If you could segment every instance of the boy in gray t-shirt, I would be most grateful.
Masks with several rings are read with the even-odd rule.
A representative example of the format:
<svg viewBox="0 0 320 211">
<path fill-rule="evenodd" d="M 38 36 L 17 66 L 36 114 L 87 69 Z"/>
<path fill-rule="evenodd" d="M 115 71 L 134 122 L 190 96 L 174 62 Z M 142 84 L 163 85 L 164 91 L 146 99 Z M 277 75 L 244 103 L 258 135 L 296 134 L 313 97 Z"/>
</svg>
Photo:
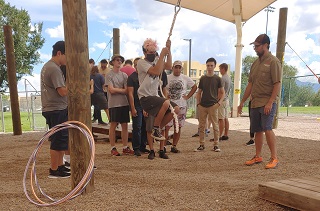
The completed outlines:
<svg viewBox="0 0 320 211">
<path fill-rule="evenodd" d="M 134 154 L 134 151 L 129 148 L 128 143 L 128 122 L 130 122 L 129 111 L 129 105 L 127 97 L 127 80 L 128 76 L 124 73 L 120 71 L 121 64 L 124 62 L 124 58 L 120 55 L 116 54 L 111 58 L 110 64 L 114 67 L 106 76 L 106 85 L 108 86 L 107 90 L 108 96 L 108 103 L 110 119 L 109 137 L 111 146 L 111 156 L 120 156 L 120 154 L 117 150 L 115 146 L 115 138 L 116 140 L 115 132 L 117 124 L 120 123 L 121 125 L 121 135 L 123 147 L 123 154 L 132 155 Z"/>
</svg>

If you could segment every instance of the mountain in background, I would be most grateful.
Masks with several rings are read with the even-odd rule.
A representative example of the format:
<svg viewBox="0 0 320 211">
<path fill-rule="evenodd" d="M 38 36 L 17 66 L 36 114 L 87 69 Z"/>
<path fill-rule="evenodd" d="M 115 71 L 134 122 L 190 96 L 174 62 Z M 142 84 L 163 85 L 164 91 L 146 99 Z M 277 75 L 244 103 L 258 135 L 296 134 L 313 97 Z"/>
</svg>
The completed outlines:
<svg viewBox="0 0 320 211">
<path fill-rule="evenodd" d="M 318 91 L 320 88 L 320 84 L 318 83 L 303 82 L 298 80 L 296 80 L 297 87 L 298 86 L 306 86 L 311 85 L 314 91 L 317 92 L 318 92 Z"/>
</svg>

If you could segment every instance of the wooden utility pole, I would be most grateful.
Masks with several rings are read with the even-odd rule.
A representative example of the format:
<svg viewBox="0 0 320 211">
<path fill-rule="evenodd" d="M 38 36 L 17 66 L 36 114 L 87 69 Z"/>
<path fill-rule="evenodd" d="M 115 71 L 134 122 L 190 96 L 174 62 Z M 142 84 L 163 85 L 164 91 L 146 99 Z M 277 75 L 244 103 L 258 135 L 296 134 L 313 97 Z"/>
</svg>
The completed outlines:
<svg viewBox="0 0 320 211">
<path fill-rule="evenodd" d="M 79 121 L 91 128 L 91 106 L 89 88 L 90 75 L 89 71 L 88 36 L 86 0 L 80 0 L 74 1 L 66 0 L 62 0 L 63 15 L 65 40 L 67 64 L 66 66 L 68 94 L 68 116 L 69 120 Z M 69 132 L 69 143 L 72 173 L 71 176 L 72 189 L 77 186 L 83 177 L 87 169 L 90 159 L 90 149 L 86 138 L 79 130 L 71 129 Z M 87 186 L 85 192 L 92 192 L 94 189 L 94 182 L 93 177 Z"/>
<path fill-rule="evenodd" d="M 288 8 L 281 8 L 280 11 L 279 16 L 279 20 L 278 33 L 277 42 L 276 57 L 280 60 L 281 64 L 281 88 L 282 86 L 283 66 L 284 60 L 284 56 L 286 41 L 286 34 L 287 22 L 287 18 Z M 277 107 L 276 112 L 273 123 L 273 128 L 277 128 L 278 124 L 278 120 L 279 110 L 281 102 L 281 90 L 280 88 L 279 98 L 277 103 Z"/>
<path fill-rule="evenodd" d="M 12 117 L 13 131 L 14 135 L 21 135 L 22 133 L 21 122 L 19 104 L 17 86 L 16 70 L 15 63 L 14 47 L 13 40 L 12 31 L 12 27 L 8 25 L 4 25 L 6 26 L 3 26 L 6 55 L 7 68 L 8 76 L 8 80 L 10 92 L 10 97 L 11 109 Z"/>
<path fill-rule="evenodd" d="M 118 54 L 120 54 L 120 32 L 118 28 L 113 28 L 113 55 Z"/>
</svg>

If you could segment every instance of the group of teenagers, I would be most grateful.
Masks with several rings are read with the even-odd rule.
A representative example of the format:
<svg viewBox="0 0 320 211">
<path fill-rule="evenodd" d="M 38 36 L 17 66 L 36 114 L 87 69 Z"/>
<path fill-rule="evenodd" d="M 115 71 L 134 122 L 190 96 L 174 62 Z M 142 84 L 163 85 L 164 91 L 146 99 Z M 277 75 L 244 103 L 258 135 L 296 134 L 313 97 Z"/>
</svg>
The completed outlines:
<svg viewBox="0 0 320 211">
<path fill-rule="evenodd" d="M 159 158 L 168 159 L 165 146 L 167 142 L 169 130 L 173 125 L 176 130 L 173 135 L 173 141 L 170 152 L 179 153 L 177 146 L 186 117 L 187 109 L 187 101 L 197 90 L 196 97 L 199 125 L 199 146 L 194 151 L 205 151 L 205 130 L 207 121 L 210 120 L 213 126 L 213 151 L 220 152 L 219 140 L 228 138 L 227 133 L 229 126 L 228 121 L 220 121 L 227 119 L 229 103 L 228 97 L 230 89 L 230 78 L 227 73 L 228 65 L 224 63 L 219 66 L 222 78 L 215 74 L 216 61 L 213 57 L 206 60 L 206 74 L 201 77 L 197 86 L 193 80 L 187 76 L 182 74 L 183 66 L 181 61 L 172 62 L 171 47 L 171 41 L 167 39 L 166 46 L 158 53 L 159 48 L 156 41 L 149 38 L 144 41 L 142 48 L 144 59 L 136 58 L 131 68 L 132 61 L 126 60 L 119 54 L 113 55 L 110 61 L 111 69 L 103 74 L 99 74 L 99 68 L 90 60 L 91 102 L 96 109 L 94 119 L 99 118 L 99 113 L 102 109 L 106 111 L 110 125 L 109 129 L 110 151 L 112 156 L 121 156 L 116 147 L 116 128 L 121 124 L 122 154 L 141 156 L 142 153 L 148 153 L 148 159 L 155 159 L 154 140 L 160 141 Z M 271 158 L 265 168 L 275 168 L 278 164 L 275 143 L 275 136 L 272 130 L 272 124 L 276 106 L 276 101 L 280 88 L 281 66 L 279 60 L 269 52 L 270 40 L 267 35 L 262 34 L 252 43 L 259 58 L 253 63 L 246 90 L 237 111 L 241 113 L 244 102 L 251 96 L 250 120 L 251 126 L 250 132 L 255 134 L 256 155 L 244 164 L 251 165 L 262 162 L 261 152 L 263 143 L 263 133 L 265 133 L 267 142 L 271 152 Z M 60 67 L 66 64 L 65 47 L 64 40 L 53 44 L 52 59 L 45 64 L 41 71 L 41 87 L 42 113 L 45 118 L 49 128 L 68 120 L 67 106 L 67 89 L 63 72 Z M 70 177 L 70 172 L 64 162 L 65 156 L 70 163 L 70 158 L 63 155 L 68 154 L 68 130 L 61 130 L 50 137 L 50 148 L 51 166 L 49 170 L 49 177 L 55 178 L 60 177 Z M 132 150 L 128 144 L 128 124 L 130 120 L 130 112 L 132 120 Z M 106 69 L 107 61 L 101 61 L 100 68 Z M 167 75 L 164 70 L 172 70 L 172 74 Z M 149 149 L 145 148 L 148 142 Z"/>
</svg>

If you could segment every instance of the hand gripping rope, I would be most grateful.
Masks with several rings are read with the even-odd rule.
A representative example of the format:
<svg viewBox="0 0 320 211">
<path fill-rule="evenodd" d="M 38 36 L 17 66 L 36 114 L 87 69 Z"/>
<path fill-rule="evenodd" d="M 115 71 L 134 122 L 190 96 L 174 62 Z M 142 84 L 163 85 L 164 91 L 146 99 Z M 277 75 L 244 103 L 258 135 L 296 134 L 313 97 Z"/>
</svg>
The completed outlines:
<svg viewBox="0 0 320 211">
<path fill-rule="evenodd" d="M 90 180 L 93 174 L 94 165 L 95 149 L 95 144 L 94 139 L 91 132 L 87 126 L 80 122 L 76 121 L 67 121 L 67 122 L 57 125 L 49 130 L 40 140 L 36 148 L 30 157 L 25 169 L 23 180 L 23 184 L 24 192 L 29 201 L 36 205 L 43 207 L 46 207 L 60 204 L 68 200 L 73 199 L 78 196 L 84 191 Z M 41 187 L 40 187 L 36 173 L 36 157 L 40 150 L 44 142 L 53 134 L 59 131 L 68 128 L 74 128 L 79 130 L 87 138 L 89 146 L 91 153 L 90 161 L 89 162 L 88 169 L 79 183 L 69 194 L 64 197 L 60 199 L 55 199 L 47 195 Z M 30 170 L 30 179 L 31 191 L 36 201 L 32 198 L 29 195 L 26 185 L 27 174 L 31 163 L 33 164 Z M 45 202 L 40 199 L 35 192 L 34 187 L 36 186 L 41 194 L 46 198 L 53 202 Z M 34 183 L 32 182 L 34 178 Z"/>
<path fill-rule="evenodd" d="M 169 35 L 167 40 L 169 40 L 172 34 L 172 31 L 175 23 L 176 17 L 179 12 L 181 8 L 180 4 L 181 0 L 178 0 L 177 4 L 176 4 L 174 9 L 175 13 L 173 19 L 170 30 Z M 177 114 L 174 111 L 174 109 L 170 103 L 169 102 L 169 107 L 172 114 L 173 114 L 175 126 L 175 133 L 178 133 L 179 131 L 179 126 Z M 162 77 L 162 71 L 159 78 L 159 87 L 162 97 L 164 97 L 164 95 L 162 89 L 162 84 L 163 84 L 161 79 Z"/>
</svg>

